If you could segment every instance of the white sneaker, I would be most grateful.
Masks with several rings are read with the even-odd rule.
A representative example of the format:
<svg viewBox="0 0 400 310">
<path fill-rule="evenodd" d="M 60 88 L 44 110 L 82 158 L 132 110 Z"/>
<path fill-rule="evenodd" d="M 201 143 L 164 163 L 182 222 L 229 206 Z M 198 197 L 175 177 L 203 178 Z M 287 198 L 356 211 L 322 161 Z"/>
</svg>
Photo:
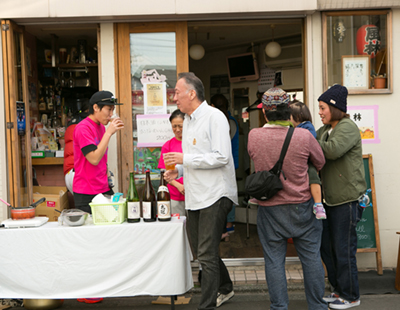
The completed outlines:
<svg viewBox="0 0 400 310">
<path fill-rule="evenodd" d="M 339 298 L 339 295 L 335 293 L 332 293 L 328 295 L 323 297 L 324 300 L 328 303 L 329 303 L 333 302 Z"/>
<path fill-rule="evenodd" d="M 223 303 L 229 300 L 234 297 L 234 291 L 232 290 L 231 292 L 225 295 L 225 294 L 218 293 L 217 298 L 216 307 L 220 307 Z"/>
<path fill-rule="evenodd" d="M 340 298 L 335 301 L 331 303 L 329 303 L 329 308 L 334 309 L 348 309 L 360 305 L 360 300 L 358 300 L 351 302 L 345 300 L 341 298 Z"/>
</svg>

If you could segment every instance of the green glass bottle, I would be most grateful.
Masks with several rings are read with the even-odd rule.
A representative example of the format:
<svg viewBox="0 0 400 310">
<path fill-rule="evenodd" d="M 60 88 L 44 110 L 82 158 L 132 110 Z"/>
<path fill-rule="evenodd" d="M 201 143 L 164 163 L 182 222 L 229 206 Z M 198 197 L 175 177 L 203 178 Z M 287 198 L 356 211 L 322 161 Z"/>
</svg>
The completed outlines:
<svg viewBox="0 0 400 310">
<path fill-rule="evenodd" d="M 130 223 L 140 222 L 140 201 L 138 193 L 135 185 L 134 176 L 134 172 L 130 172 L 130 180 L 128 189 L 127 202 L 127 222 Z"/>
</svg>

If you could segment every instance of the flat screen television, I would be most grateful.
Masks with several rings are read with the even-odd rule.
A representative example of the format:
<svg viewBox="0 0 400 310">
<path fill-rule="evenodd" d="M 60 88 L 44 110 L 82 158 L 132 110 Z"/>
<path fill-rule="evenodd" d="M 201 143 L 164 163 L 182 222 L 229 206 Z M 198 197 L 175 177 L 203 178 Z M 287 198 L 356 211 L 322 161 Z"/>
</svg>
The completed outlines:
<svg viewBox="0 0 400 310">
<path fill-rule="evenodd" d="M 227 57 L 228 73 L 229 80 L 231 83 L 242 82 L 240 81 L 259 80 L 259 72 L 257 62 L 254 54 L 250 52 L 251 53 L 246 53 L 237 55 L 229 56 Z"/>
</svg>

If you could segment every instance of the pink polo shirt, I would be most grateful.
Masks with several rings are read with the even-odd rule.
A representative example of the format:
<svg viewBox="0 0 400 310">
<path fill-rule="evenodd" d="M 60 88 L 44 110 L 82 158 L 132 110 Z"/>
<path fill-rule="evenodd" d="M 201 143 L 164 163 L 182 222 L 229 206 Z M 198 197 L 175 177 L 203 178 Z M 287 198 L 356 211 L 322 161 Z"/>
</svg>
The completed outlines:
<svg viewBox="0 0 400 310">
<path fill-rule="evenodd" d="M 86 159 L 85 155 L 97 149 L 97 146 L 100 142 L 105 132 L 105 126 L 101 124 L 97 124 L 88 117 L 87 117 L 77 125 L 74 131 L 74 138 L 73 142 L 74 152 L 74 164 L 75 174 L 73 184 L 73 191 L 79 194 L 94 195 L 106 192 L 109 190 L 107 173 L 107 153 L 108 149 L 98 164 L 99 165 L 93 165 Z"/>
<path fill-rule="evenodd" d="M 162 147 L 159 161 L 158 168 L 165 169 L 165 164 L 163 159 L 163 155 L 164 153 L 173 152 L 178 152 L 182 153 L 182 141 L 177 140 L 175 137 L 165 142 Z M 179 201 L 183 201 L 185 200 L 185 196 L 181 194 L 177 188 L 169 184 L 167 184 L 167 186 L 169 190 L 171 199 L 174 200 Z M 182 184 L 183 184 L 183 178 L 180 178 L 176 180 L 176 181 Z"/>
</svg>

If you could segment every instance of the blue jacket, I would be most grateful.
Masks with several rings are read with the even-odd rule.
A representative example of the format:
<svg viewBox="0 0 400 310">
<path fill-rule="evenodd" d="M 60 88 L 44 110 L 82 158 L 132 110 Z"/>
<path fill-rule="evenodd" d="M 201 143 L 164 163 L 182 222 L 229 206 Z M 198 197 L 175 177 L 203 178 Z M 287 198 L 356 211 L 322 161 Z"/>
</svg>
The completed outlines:
<svg viewBox="0 0 400 310">
<path fill-rule="evenodd" d="M 229 119 L 234 121 L 236 125 L 236 131 L 234 135 L 231 140 L 231 144 L 232 152 L 234 163 L 235 169 L 238 169 L 239 165 L 239 126 L 237 120 L 231 115 L 229 111 L 228 110 Z"/>
<path fill-rule="evenodd" d="M 308 121 L 300 123 L 297 127 L 306 129 L 310 131 L 312 135 L 316 138 L 317 136 L 315 129 L 313 125 L 310 121 Z"/>
</svg>

